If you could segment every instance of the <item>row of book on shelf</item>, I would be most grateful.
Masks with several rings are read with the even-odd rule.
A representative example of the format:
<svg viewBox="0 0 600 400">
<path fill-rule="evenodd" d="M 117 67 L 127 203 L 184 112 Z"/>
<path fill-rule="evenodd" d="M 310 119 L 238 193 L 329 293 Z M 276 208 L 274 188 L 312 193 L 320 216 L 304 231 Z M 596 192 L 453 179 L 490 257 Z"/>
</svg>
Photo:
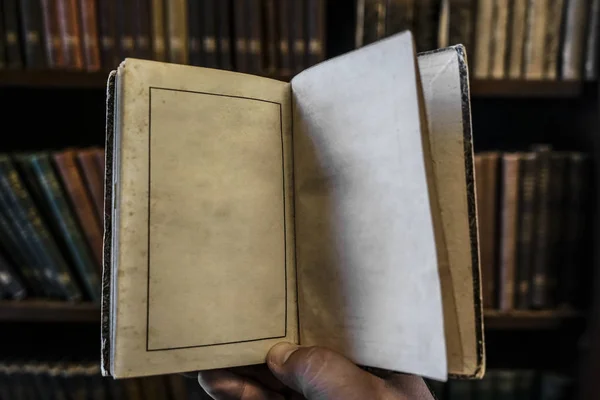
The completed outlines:
<svg viewBox="0 0 600 400">
<path fill-rule="evenodd" d="M 98 363 L 87 363 L 59 362 L 55 363 L 39 362 L 0 363 L 0 399 L 23 400 L 39 399 L 74 400 L 92 399 L 99 400 L 207 400 L 211 399 L 200 387 L 196 379 L 188 379 L 178 374 L 131 379 L 115 380 L 111 378 L 105 378 L 101 376 Z"/>
<path fill-rule="evenodd" d="M 587 200 L 590 194 L 590 168 L 588 156 L 584 153 L 555 151 L 545 145 L 535 145 L 531 151 L 506 153 L 496 152 L 479 153 L 475 157 L 476 186 L 480 241 L 480 256 L 482 275 L 482 295 L 485 308 L 506 311 L 517 309 L 575 309 L 581 307 L 585 272 L 582 267 L 586 262 L 586 211 L 590 204 Z"/>
<path fill-rule="evenodd" d="M 102 227 L 104 211 L 104 189 L 103 185 L 104 153 L 99 147 L 79 150 L 70 149 L 54 152 L 40 152 L 6 155 L 0 155 L 0 298 L 21 299 L 27 297 L 38 297 L 76 301 L 82 300 L 99 302 L 102 253 Z"/>
<path fill-rule="evenodd" d="M 600 0 L 530 0 L 526 1 L 492 0 L 357 0 L 356 48 L 404 30 L 410 30 L 414 32 L 417 51 L 427 51 L 462 43 L 466 48 L 474 77 L 481 79 L 573 80 L 596 80 L 598 73 L 598 42 L 600 10 Z"/>
<path fill-rule="evenodd" d="M 573 398 L 573 379 L 568 376 L 554 372 L 541 372 L 530 370 L 491 369 L 486 372 L 485 377 L 481 380 L 470 381 L 466 380 L 450 380 L 446 383 L 434 381 L 426 381 L 438 400 L 486 400 L 490 399 L 503 400 L 565 400 Z"/>
<path fill-rule="evenodd" d="M 96 71 L 102 69 L 114 69 L 125 57 L 132 57 L 260 74 L 275 74 L 287 76 L 325 59 L 325 0 L 143 0 L 131 1 L 109 0 L 2 0 L 3 25 L 0 37 L 0 63 L 9 68 L 51 68 Z"/>
</svg>

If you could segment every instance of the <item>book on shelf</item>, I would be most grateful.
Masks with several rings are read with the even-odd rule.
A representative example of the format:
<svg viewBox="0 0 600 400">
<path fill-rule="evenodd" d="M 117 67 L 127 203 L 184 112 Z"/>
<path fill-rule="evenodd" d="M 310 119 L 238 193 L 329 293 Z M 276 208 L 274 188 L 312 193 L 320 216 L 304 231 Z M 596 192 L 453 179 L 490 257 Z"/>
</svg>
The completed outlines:
<svg viewBox="0 0 600 400">
<path fill-rule="evenodd" d="M 589 209 L 586 199 L 590 196 L 589 158 L 585 153 L 557 151 L 546 145 L 534 145 L 532 151 L 504 153 L 496 152 L 475 154 L 479 219 L 480 223 L 483 300 L 484 307 L 502 311 L 523 310 L 580 309 L 582 305 L 581 295 L 584 281 L 585 244 L 583 240 L 586 234 L 585 216 Z M 496 166 L 486 163 L 491 154 L 500 158 L 499 173 L 495 170 Z"/>
<path fill-rule="evenodd" d="M 442 49 L 416 57 L 411 33 L 405 32 L 310 68 L 287 83 L 232 72 L 128 59 L 108 78 L 106 191 L 105 248 L 102 343 L 103 372 L 117 378 L 262 363 L 269 348 L 278 341 L 327 346 L 338 350 L 360 364 L 446 379 L 447 374 L 480 378 L 484 370 L 477 236 L 467 68 L 461 46 Z M 392 342 L 394 351 L 381 350 Z"/>
</svg>

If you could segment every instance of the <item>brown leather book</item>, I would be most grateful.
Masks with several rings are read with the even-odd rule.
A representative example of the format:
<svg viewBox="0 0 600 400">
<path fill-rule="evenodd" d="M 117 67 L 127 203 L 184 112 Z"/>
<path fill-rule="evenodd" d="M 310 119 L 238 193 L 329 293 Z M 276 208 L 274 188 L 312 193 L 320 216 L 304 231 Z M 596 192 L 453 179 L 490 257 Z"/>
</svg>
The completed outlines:
<svg viewBox="0 0 600 400">
<path fill-rule="evenodd" d="M 100 59 L 100 55 L 97 19 L 97 4 L 96 0 L 79 0 L 79 6 L 81 14 L 83 45 L 83 51 L 86 69 L 90 71 L 96 71 L 101 68 Z"/>
<path fill-rule="evenodd" d="M 96 149 L 94 152 L 94 157 L 99 171 L 102 178 L 104 176 L 105 164 L 105 157 L 104 150 L 102 149 Z"/>
<path fill-rule="evenodd" d="M 69 68 L 78 69 L 83 69 L 83 55 L 81 41 L 79 18 L 79 13 L 77 0 L 57 0 L 58 8 L 58 21 L 59 29 L 62 39 L 63 52 L 65 56 L 65 66 Z"/>
<path fill-rule="evenodd" d="M 503 311 L 508 311 L 515 308 L 515 290 L 517 255 L 518 221 L 519 199 L 520 154 L 515 153 L 508 153 L 502 155 L 502 169 L 501 178 L 502 192 L 500 200 L 500 222 L 499 245 L 499 309 Z"/>
<path fill-rule="evenodd" d="M 64 187 L 70 199 L 72 207 L 75 213 L 98 268 L 102 265 L 102 234 L 100 226 L 100 222 L 97 217 L 82 177 L 77 167 L 74 150 L 66 150 L 52 154 L 53 158 Z"/>
<path fill-rule="evenodd" d="M 325 53 L 326 9 L 326 0 L 308 0 L 308 37 L 308 65 L 311 66 L 317 64 L 325 59 Z"/>
<path fill-rule="evenodd" d="M 85 149 L 77 152 L 77 160 L 82 172 L 88 190 L 92 198 L 98 220 L 103 222 L 103 204 L 104 200 L 103 195 L 103 176 L 100 172 L 95 157 L 95 153 L 96 149 Z"/>
<path fill-rule="evenodd" d="M 185 0 L 166 0 L 167 21 L 168 33 L 168 37 L 169 61 L 174 63 L 183 64 L 188 64 L 188 45 L 187 8 Z"/>
<path fill-rule="evenodd" d="M 102 67 L 107 70 L 112 69 L 117 67 L 120 61 L 118 52 L 117 33 L 117 3 L 113 0 L 102 0 L 98 2 L 98 17 L 100 44 Z"/>
<path fill-rule="evenodd" d="M 152 24 L 152 47 L 154 60 L 161 61 L 166 61 L 167 53 L 165 35 L 165 5 L 163 0 L 152 0 L 151 6 Z"/>
<path fill-rule="evenodd" d="M 41 0 L 43 21 L 45 44 L 46 42 L 46 52 L 48 60 L 48 64 L 49 68 L 61 68 L 65 67 L 65 55 L 63 50 L 62 37 L 59 29 L 58 14 L 58 3 L 54 0 Z"/>
</svg>

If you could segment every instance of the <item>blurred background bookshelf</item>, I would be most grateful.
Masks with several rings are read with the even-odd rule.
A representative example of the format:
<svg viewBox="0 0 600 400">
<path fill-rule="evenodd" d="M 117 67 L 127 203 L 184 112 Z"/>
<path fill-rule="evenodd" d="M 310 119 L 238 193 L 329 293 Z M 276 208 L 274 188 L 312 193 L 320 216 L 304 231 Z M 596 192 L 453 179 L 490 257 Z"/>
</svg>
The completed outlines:
<svg viewBox="0 0 600 400">
<path fill-rule="evenodd" d="M 0 0 L 0 100 L 3 122 L 0 163 L 0 217 L 6 221 L 0 251 L 3 262 L 22 288 L 9 284 L 6 272 L 0 282 L 0 389 L 22 394 L 27 382 L 41 382 L 36 390 L 88 390 L 103 398 L 113 398 L 120 389 L 128 399 L 145 392 L 171 393 L 170 398 L 202 398 L 197 390 L 162 376 L 154 382 L 137 381 L 126 391 L 97 378 L 100 311 L 87 280 L 100 277 L 97 236 L 102 224 L 97 186 L 102 174 L 101 153 L 104 141 L 105 84 L 108 72 L 127 56 L 245 72 L 287 81 L 307 67 L 410 28 L 419 52 L 464 43 L 470 66 L 474 143 L 478 159 L 477 166 L 488 369 L 492 371 L 485 382 L 437 388 L 443 398 L 488 398 L 485 393 L 502 398 L 539 399 L 596 399 L 600 389 L 600 268 L 598 260 L 598 162 L 600 155 L 600 129 L 598 93 L 598 39 L 600 0 Z M 63 268 L 77 289 L 67 293 L 58 273 Z M 41 265 L 53 265 L 47 276 L 32 277 Z M 48 178 L 56 183 L 53 190 L 42 185 Z M 508 221 L 513 220 L 512 235 L 507 232 Z M 526 200 L 522 198 L 528 186 L 532 192 Z M 64 217 L 72 223 L 65 230 Z M 519 301 L 517 293 L 527 286 Z M 510 164 L 514 175 L 507 176 Z"/>
</svg>

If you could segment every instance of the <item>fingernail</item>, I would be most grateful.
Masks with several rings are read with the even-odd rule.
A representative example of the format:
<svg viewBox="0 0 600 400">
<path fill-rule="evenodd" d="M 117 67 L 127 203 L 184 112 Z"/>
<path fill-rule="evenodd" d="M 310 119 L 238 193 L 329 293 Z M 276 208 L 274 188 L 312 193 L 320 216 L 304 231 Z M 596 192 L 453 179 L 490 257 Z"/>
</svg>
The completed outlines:
<svg viewBox="0 0 600 400">
<path fill-rule="evenodd" d="M 285 342 L 276 344 L 269 352 L 270 359 L 273 364 L 279 365 L 283 365 L 289 358 L 293 353 L 299 349 L 297 345 Z"/>
</svg>

